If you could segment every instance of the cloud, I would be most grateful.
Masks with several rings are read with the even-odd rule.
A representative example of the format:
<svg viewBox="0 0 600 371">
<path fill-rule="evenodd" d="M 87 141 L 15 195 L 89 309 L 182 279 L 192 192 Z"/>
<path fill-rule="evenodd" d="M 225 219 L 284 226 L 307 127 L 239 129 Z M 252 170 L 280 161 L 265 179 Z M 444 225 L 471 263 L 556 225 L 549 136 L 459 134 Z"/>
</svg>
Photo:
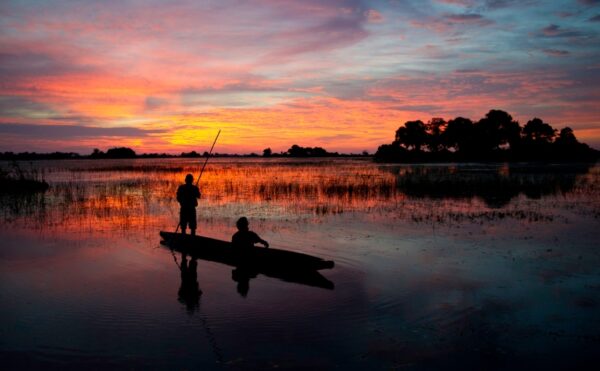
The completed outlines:
<svg viewBox="0 0 600 371">
<path fill-rule="evenodd" d="M 22 124 L 0 123 L 0 133 L 8 135 L 16 135 L 28 138 L 59 139 L 72 139 L 84 137 L 143 137 L 152 134 L 156 134 L 164 132 L 163 130 L 151 129 L 148 130 L 135 127 L 98 127 L 67 125 L 49 125 L 27 124 Z"/>
<path fill-rule="evenodd" d="M 376 10 L 372 9 L 368 9 L 365 13 L 367 20 L 368 23 L 381 23 L 385 20 L 382 14 Z"/>
<path fill-rule="evenodd" d="M 436 0 L 440 3 L 448 4 L 452 5 L 461 6 L 467 8 L 478 8 L 484 10 L 495 10 L 509 7 L 518 5 L 519 6 L 528 5 L 534 2 L 533 0 L 485 0 L 481 1 L 475 0 Z"/>
<path fill-rule="evenodd" d="M 317 25 L 306 27 L 302 27 L 296 30 L 280 33 L 273 41 L 280 45 L 274 48 L 273 52 L 269 53 L 262 59 L 270 64 L 276 61 L 286 61 L 290 58 L 296 57 L 302 54 L 325 52 L 352 45 L 364 39 L 368 36 L 368 32 L 363 28 L 363 24 L 366 20 L 365 16 L 358 17 L 354 16 L 350 17 L 338 17 L 329 19 L 322 23 Z"/>
<path fill-rule="evenodd" d="M 471 13 L 466 13 L 462 14 L 448 14 L 443 16 L 442 18 L 451 23 L 466 24 L 482 26 L 486 26 L 494 23 L 492 20 L 486 19 L 483 15 L 479 14 Z"/>
<path fill-rule="evenodd" d="M 2 148 L 31 148 L 44 134 L 58 139 L 45 145 L 50 150 L 67 144 L 97 146 L 95 138 L 114 143 L 114 138 L 147 151 L 181 151 L 182 146 L 193 146 L 208 129 L 222 124 L 231 130 L 229 148 L 262 149 L 251 146 L 264 140 L 277 140 L 280 145 L 290 145 L 290 139 L 307 136 L 307 142 L 341 134 L 338 148 L 377 148 L 377 141 L 404 120 L 459 114 L 477 119 L 491 108 L 504 107 L 516 115 L 534 115 L 580 125 L 597 125 L 598 83 L 600 70 L 594 62 L 600 58 L 596 28 L 598 10 L 575 3 L 569 8 L 550 2 L 523 0 L 440 0 L 428 1 L 316 0 L 180 1 L 167 3 L 161 0 L 141 3 L 136 1 L 86 2 L 86 6 L 75 6 L 70 2 L 58 0 L 51 2 L 3 2 L 0 17 L 0 122 L 7 124 L 31 124 L 45 127 L 3 128 Z M 559 11 L 571 11 L 574 15 L 561 19 Z"/>
<path fill-rule="evenodd" d="M 75 64 L 68 58 L 63 58 L 42 52 L 13 52 L 7 51 L 5 47 L 0 46 L 0 78 L 5 81 L 8 80 L 14 80 L 21 77 L 36 77 L 52 75 L 55 76 L 60 76 L 78 73 L 90 73 L 94 72 L 94 68 L 85 65 Z"/>
<path fill-rule="evenodd" d="M 56 114 L 52 108 L 42 103 L 36 102 L 26 98 L 18 96 L 0 96 L 0 117 L 22 117 L 35 116 L 39 117 L 41 114 L 48 115 Z"/>
<path fill-rule="evenodd" d="M 488 9 L 492 9 L 492 10 L 505 8 L 517 5 L 521 6 L 533 3 L 535 1 L 531 0 L 485 0 L 485 4 Z"/>
<path fill-rule="evenodd" d="M 590 22 L 600 22 L 600 14 L 597 15 L 590 18 L 589 19 Z"/>
<path fill-rule="evenodd" d="M 475 0 L 437 0 L 438 2 L 446 4 L 457 5 L 465 7 L 469 6 L 473 6 L 475 4 Z"/>
<path fill-rule="evenodd" d="M 159 108 L 168 104 L 168 100 L 163 98 L 148 96 L 145 100 L 145 108 L 148 110 L 153 110 Z"/>
<path fill-rule="evenodd" d="M 550 24 L 541 30 L 541 34 L 545 37 L 552 38 L 564 38 L 568 37 L 571 38 L 584 36 L 584 34 L 580 32 L 575 30 L 565 29 L 561 28 L 561 26 L 554 24 Z"/>
<path fill-rule="evenodd" d="M 578 0 L 579 2 L 580 3 L 586 5 L 595 5 L 600 4 L 600 0 Z"/>
<path fill-rule="evenodd" d="M 428 29 L 441 34 L 448 34 L 449 32 L 460 31 L 477 27 L 484 27 L 489 26 L 495 23 L 494 21 L 485 17 L 481 14 L 475 13 L 463 13 L 453 14 L 448 13 L 438 16 L 431 16 L 421 20 L 416 19 L 411 21 L 410 24 L 416 27 Z"/>
<path fill-rule="evenodd" d="M 552 49 L 543 49 L 542 51 L 546 54 L 552 56 L 561 57 L 566 56 L 570 54 L 569 51 L 564 50 Z"/>
</svg>

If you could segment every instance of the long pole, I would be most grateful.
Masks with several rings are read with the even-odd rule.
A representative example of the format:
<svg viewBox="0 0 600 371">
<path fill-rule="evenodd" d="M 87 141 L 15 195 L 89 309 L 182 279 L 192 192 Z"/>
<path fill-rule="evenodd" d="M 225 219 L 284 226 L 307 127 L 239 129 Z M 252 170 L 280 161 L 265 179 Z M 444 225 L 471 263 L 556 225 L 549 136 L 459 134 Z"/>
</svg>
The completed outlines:
<svg viewBox="0 0 600 371">
<path fill-rule="evenodd" d="M 220 128 L 214 140 L 207 157 L 206 158 L 196 182 L 196 186 L 198 185 L 200 180 L 202 176 L 208 161 L 211 155 L 213 150 L 221 131 L 221 129 Z M 174 234 L 178 233 L 180 227 L 180 223 L 179 221 Z"/>
<path fill-rule="evenodd" d="M 196 186 L 197 186 L 202 176 L 208 161 L 212 153 L 214 147 L 220 134 L 221 130 L 220 128 L 217 135 L 215 138 L 208 155 L 204 163 L 198 178 L 197 177 Z"/>
</svg>

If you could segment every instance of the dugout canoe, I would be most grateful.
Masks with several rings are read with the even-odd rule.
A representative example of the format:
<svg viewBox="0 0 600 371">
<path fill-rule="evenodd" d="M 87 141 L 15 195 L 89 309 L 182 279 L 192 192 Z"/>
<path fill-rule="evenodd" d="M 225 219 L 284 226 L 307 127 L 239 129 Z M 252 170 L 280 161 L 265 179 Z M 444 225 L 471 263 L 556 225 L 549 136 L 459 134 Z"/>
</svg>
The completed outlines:
<svg viewBox="0 0 600 371">
<path fill-rule="evenodd" d="M 225 241 L 203 236 L 184 235 L 161 231 L 160 235 L 162 239 L 161 244 L 171 249 L 188 255 L 194 258 L 221 263 L 238 268 L 242 267 L 246 271 L 280 279 L 286 281 L 325 288 L 333 289 L 333 283 L 321 275 L 318 270 L 334 268 L 334 262 L 310 255 L 281 249 L 256 247 L 249 250 L 242 254 L 232 246 L 231 242 Z"/>
<path fill-rule="evenodd" d="M 170 232 L 161 231 L 160 235 L 163 239 L 164 244 L 178 251 L 186 253 L 191 256 L 198 255 L 198 257 L 203 259 L 212 260 L 234 266 L 244 263 L 252 263 L 258 266 L 263 266 L 274 265 L 295 270 L 314 270 L 329 269 L 334 267 L 334 262 L 310 255 L 291 251 L 272 248 L 254 247 L 244 254 L 243 259 L 247 261 L 240 261 L 242 258 L 237 249 L 234 249 L 231 242 L 215 239 L 203 236 L 196 236 L 177 234 Z"/>
</svg>

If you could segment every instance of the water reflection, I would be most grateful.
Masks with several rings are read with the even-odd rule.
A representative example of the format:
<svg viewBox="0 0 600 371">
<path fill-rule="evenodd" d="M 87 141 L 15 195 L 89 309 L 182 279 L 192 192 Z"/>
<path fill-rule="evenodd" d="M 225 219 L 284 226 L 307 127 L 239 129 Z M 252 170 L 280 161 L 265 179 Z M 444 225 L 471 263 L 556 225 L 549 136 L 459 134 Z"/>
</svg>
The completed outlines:
<svg viewBox="0 0 600 371">
<path fill-rule="evenodd" d="M 181 276 L 181 284 L 178 293 L 178 298 L 180 302 L 186 306 L 188 313 L 191 314 L 198 310 L 200 297 L 203 294 L 199 287 L 197 272 L 197 259 L 192 257 L 188 261 L 186 253 L 181 253 L 181 261 L 179 265 Z"/>
<path fill-rule="evenodd" d="M 300 163 L 216 161 L 202 186 L 205 195 L 199 211 L 203 234 L 229 239 L 234 221 L 241 215 L 251 215 L 264 237 L 275 245 L 326 257 L 338 263 L 336 270 L 295 275 L 289 272 L 264 274 L 250 267 L 205 263 L 213 259 L 154 248 L 159 230 L 175 230 L 178 208 L 172 195 L 182 176 L 194 166 L 172 162 L 46 162 L 51 189 L 42 197 L 0 197 L 2 296 L 3 341 L 0 361 L 9 368 L 100 368 L 218 368 L 263 369 L 270 368 L 359 369 L 422 368 L 491 369 L 513 364 L 564 369 L 598 363 L 598 330 L 589 324 L 598 323 L 599 258 L 596 232 L 600 216 L 599 167 L 579 171 L 491 166 L 386 166 L 354 161 Z M 497 180 L 512 191 L 510 201 L 500 208 L 490 208 L 483 179 Z M 429 190 L 438 177 L 438 184 L 457 184 L 438 196 Z M 413 179 L 415 186 L 405 186 L 406 179 Z"/>
<path fill-rule="evenodd" d="M 250 280 L 257 277 L 257 273 L 246 267 L 242 266 L 239 266 L 233 269 L 231 273 L 233 281 L 237 283 L 236 289 L 239 294 L 243 297 L 247 297 L 250 287 Z"/>
<path fill-rule="evenodd" d="M 480 198 L 489 208 L 501 208 L 506 206 L 515 198 L 522 194 L 531 199 L 539 199 L 544 196 L 560 194 L 565 194 L 572 191 L 578 184 L 578 180 L 583 180 L 584 184 L 579 184 L 580 188 L 585 186 L 585 180 L 584 175 L 588 173 L 592 165 L 553 165 L 530 166 L 518 165 L 488 166 L 479 166 L 475 167 L 463 166 L 426 166 L 396 167 L 382 167 L 381 169 L 396 175 L 396 187 L 403 193 L 410 197 L 440 199 L 465 199 Z"/>
<path fill-rule="evenodd" d="M 180 269 L 182 282 L 179 292 L 180 301 L 184 302 L 192 312 L 202 292 L 198 289 L 197 272 L 197 259 L 224 264 L 235 268 L 231 273 L 232 280 L 236 283 L 236 290 L 242 297 L 246 297 L 250 289 L 250 281 L 258 276 L 259 274 L 282 281 L 331 290 L 334 290 L 334 283 L 319 273 L 316 267 L 309 265 L 310 263 L 319 264 L 327 268 L 333 268 L 333 262 L 329 262 L 302 254 L 273 249 L 268 250 L 269 254 L 254 256 L 255 251 L 241 255 L 233 252 L 227 242 L 213 239 L 214 246 L 207 244 L 201 245 L 174 240 L 165 239 L 160 243 L 169 249 L 174 255 L 175 251 L 182 253 L 181 263 L 176 262 Z M 187 262 L 187 257 L 191 259 Z"/>
<path fill-rule="evenodd" d="M 311 216 L 317 220 L 324 216 L 348 213 L 395 213 L 396 217 L 417 221 L 430 218 L 432 209 L 440 218 L 449 213 L 491 213 L 490 209 L 504 209 L 520 197 L 535 199 L 580 194 L 589 199 L 599 198 L 599 167 L 585 165 L 541 166 L 511 165 L 390 165 L 384 166 L 363 161 L 341 159 L 321 162 L 217 159 L 205 173 L 200 186 L 204 196 L 198 209 L 200 225 L 215 220 L 228 222 L 252 209 L 252 216 L 278 220 Z M 26 223 L 35 229 L 52 228 L 63 230 L 140 230 L 155 231 L 162 226 L 175 224 L 177 205 L 173 195 L 184 175 L 195 170 L 198 164 L 169 160 L 122 160 L 106 163 L 91 161 L 49 161 L 34 165 L 44 167 L 50 188 L 45 194 L 27 195 L 0 195 L 0 212 L 4 223 Z M 456 201 L 451 209 L 441 201 Z M 474 202 L 481 199 L 481 206 Z"/>
</svg>

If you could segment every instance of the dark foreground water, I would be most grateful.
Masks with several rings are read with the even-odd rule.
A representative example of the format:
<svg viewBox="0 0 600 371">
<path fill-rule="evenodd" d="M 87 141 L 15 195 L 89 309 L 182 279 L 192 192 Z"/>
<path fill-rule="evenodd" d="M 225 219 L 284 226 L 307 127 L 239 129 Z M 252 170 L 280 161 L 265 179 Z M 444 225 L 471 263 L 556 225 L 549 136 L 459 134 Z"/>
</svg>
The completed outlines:
<svg viewBox="0 0 600 371">
<path fill-rule="evenodd" d="M 260 275 L 250 281 L 248 292 L 240 294 L 230 266 L 199 260 L 196 285 L 182 282 L 179 265 L 182 257 L 159 244 L 158 230 L 175 230 L 178 210 L 173 193 L 187 172 L 197 172 L 198 163 L 192 160 L 53 161 L 20 164 L 21 168 L 44 176 L 52 187 L 43 195 L 0 195 L 0 363 L 2 369 L 359 369 L 595 369 L 600 361 L 600 168 L 596 166 L 466 165 L 399 166 L 379 165 L 363 160 L 217 160 L 211 163 L 200 184 L 204 195 L 199 208 L 200 234 L 229 240 L 237 217 L 247 215 L 254 230 L 275 247 L 313 254 L 337 262 L 334 269 L 320 271 L 335 287 L 330 289 L 291 283 Z"/>
</svg>

